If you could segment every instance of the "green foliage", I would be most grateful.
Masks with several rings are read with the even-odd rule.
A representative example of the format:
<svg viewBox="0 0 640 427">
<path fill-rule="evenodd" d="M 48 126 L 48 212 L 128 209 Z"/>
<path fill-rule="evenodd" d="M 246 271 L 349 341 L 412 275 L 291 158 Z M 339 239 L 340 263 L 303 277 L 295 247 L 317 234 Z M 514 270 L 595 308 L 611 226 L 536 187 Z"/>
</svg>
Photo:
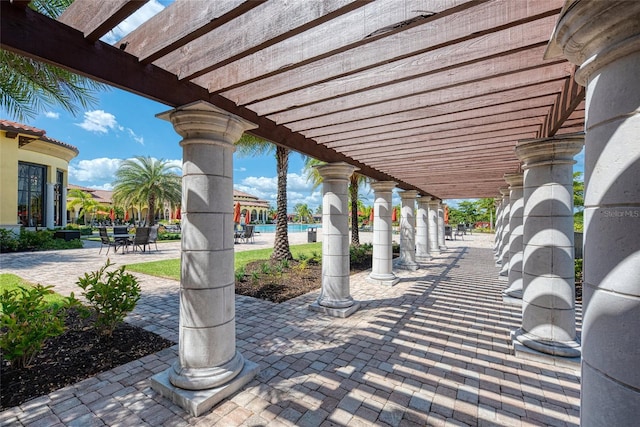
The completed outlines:
<svg viewBox="0 0 640 427">
<path fill-rule="evenodd" d="M 284 259 L 280 261 L 280 266 L 284 269 L 285 269 L 289 268 L 290 264 L 288 259 Z"/>
<path fill-rule="evenodd" d="M 181 233 L 165 232 L 159 231 L 158 236 L 158 240 L 164 241 L 175 240 L 180 240 L 181 238 Z"/>
<path fill-rule="evenodd" d="M 573 172 L 573 199 L 574 209 L 580 212 L 584 209 L 584 194 L 585 190 L 584 183 L 584 179 L 581 172 Z"/>
<path fill-rule="evenodd" d="M 263 274 L 269 274 L 271 273 L 271 269 L 269 264 L 268 262 L 264 262 L 262 263 L 261 264 L 261 270 Z"/>
<path fill-rule="evenodd" d="M 42 347 L 46 339 L 57 336 L 63 333 L 66 313 L 67 308 L 78 303 L 73 297 L 67 298 L 63 304 L 51 304 L 46 300 L 47 296 L 53 293 L 50 286 L 46 287 L 39 285 L 30 287 L 19 286 L 13 289 L 5 289 L 0 296 L 1 311 L 0 316 L 0 347 L 5 358 L 20 368 L 28 367 Z"/>
<path fill-rule="evenodd" d="M 574 260 L 575 262 L 575 282 L 580 284 L 583 280 L 583 260 L 582 258 L 578 258 Z"/>
<path fill-rule="evenodd" d="M 350 260 L 351 264 L 359 265 L 364 263 L 372 257 L 372 244 L 365 244 L 361 245 L 350 245 Z"/>
<path fill-rule="evenodd" d="M 90 306 L 95 310 L 97 318 L 95 326 L 102 333 L 110 336 L 117 325 L 123 321 L 127 314 L 134 309 L 140 297 L 141 289 L 135 276 L 124 272 L 124 266 L 112 271 L 106 271 L 113 263 L 108 259 L 105 265 L 96 272 L 87 273 L 76 282 L 79 287 L 83 289 L 83 295 L 88 301 Z"/>
<path fill-rule="evenodd" d="M 583 211 L 579 211 L 574 214 L 574 231 L 579 232 L 584 232 L 584 215 Z"/>
<path fill-rule="evenodd" d="M 9 252 L 37 251 L 63 249 L 75 249 L 84 247 L 79 239 L 74 239 L 69 241 L 54 238 L 54 231 L 50 230 L 46 230 L 30 231 L 22 228 L 19 235 L 5 229 L 0 229 L 0 252 L 4 253 Z"/>
<path fill-rule="evenodd" d="M 243 266 L 235 270 L 235 279 L 237 282 L 244 281 L 245 273 L 245 267 Z"/>
</svg>

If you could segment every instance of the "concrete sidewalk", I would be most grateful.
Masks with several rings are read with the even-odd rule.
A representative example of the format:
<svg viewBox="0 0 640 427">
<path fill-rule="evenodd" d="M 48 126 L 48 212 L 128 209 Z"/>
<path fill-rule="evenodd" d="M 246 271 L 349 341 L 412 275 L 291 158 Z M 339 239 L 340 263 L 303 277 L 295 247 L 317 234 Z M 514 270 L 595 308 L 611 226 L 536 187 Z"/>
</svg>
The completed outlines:
<svg viewBox="0 0 640 427">
<path fill-rule="evenodd" d="M 221 425 L 272 426 L 289 425 L 312 426 L 426 425 L 547 426 L 579 425 L 579 368 L 564 368 L 518 359 L 510 354 L 509 332 L 520 325 L 520 308 L 503 305 L 500 293 L 506 283 L 498 280 L 491 249 L 493 235 L 472 235 L 461 241 L 447 242 L 449 249 L 416 272 L 399 271 L 401 282 L 392 288 L 365 284 L 366 272 L 351 276 L 352 296 L 362 302 L 362 308 L 348 319 L 334 319 L 309 311 L 307 307 L 318 295 L 317 291 L 280 304 L 240 296 L 236 296 L 237 345 L 244 357 L 261 365 L 259 375 L 242 391 L 200 418 L 193 418 L 149 388 L 149 376 L 166 369 L 176 358 L 177 346 L 114 369 L 0 413 L 0 425 L 136 426 Z M 105 257 L 96 259 L 97 248 L 51 253 L 12 254 L 0 257 L 3 272 L 12 272 L 27 279 L 55 285 L 59 290 L 70 291 L 79 273 L 101 266 Z M 141 275 L 143 297 L 128 321 L 176 341 L 178 333 L 178 282 Z M 164 243 L 159 254 L 114 256 L 112 260 L 152 259 L 157 256 L 178 257 L 179 245 Z"/>
</svg>

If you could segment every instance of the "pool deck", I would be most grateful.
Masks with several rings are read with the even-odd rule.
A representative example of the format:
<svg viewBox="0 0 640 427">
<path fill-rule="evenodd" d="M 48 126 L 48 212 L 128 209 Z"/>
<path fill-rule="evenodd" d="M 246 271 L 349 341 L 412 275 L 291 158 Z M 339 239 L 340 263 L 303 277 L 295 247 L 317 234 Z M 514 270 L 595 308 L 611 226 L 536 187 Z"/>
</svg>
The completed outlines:
<svg viewBox="0 0 640 427">
<path fill-rule="evenodd" d="M 511 354 L 509 333 L 520 324 L 520 308 L 503 304 L 500 292 L 506 283 L 499 280 L 491 248 L 494 236 L 474 234 L 463 241 L 447 241 L 448 249 L 415 272 L 399 271 L 400 282 L 395 287 L 377 287 L 365 282 L 367 272 L 351 275 L 351 295 L 362 304 L 360 310 L 347 319 L 336 319 L 310 311 L 307 306 L 317 298 L 318 291 L 278 304 L 243 296 L 236 296 L 237 347 L 244 357 L 260 365 L 260 373 L 246 388 L 197 419 L 151 390 L 149 377 L 166 369 L 176 358 L 178 345 L 118 367 L 0 413 L 0 426 L 281 426 L 574 426 L 579 424 L 580 367 L 561 367 L 520 359 Z M 1 272 L 13 273 L 31 281 L 54 285 L 62 294 L 78 290 L 74 283 L 78 276 L 102 266 L 106 258 L 95 246 L 86 249 L 0 255 Z M 127 321 L 177 342 L 178 332 L 178 282 L 139 274 L 144 295 Z M 160 243 L 158 252 L 109 256 L 113 261 L 127 263 L 179 257 L 179 243 Z M 253 244 L 236 244 L 236 251 L 272 246 L 273 236 L 263 232 Z M 306 233 L 291 233 L 291 244 L 306 242 Z M 370 241 L 371 233 L 362 233 L 361 241 Z"/>
</svg>

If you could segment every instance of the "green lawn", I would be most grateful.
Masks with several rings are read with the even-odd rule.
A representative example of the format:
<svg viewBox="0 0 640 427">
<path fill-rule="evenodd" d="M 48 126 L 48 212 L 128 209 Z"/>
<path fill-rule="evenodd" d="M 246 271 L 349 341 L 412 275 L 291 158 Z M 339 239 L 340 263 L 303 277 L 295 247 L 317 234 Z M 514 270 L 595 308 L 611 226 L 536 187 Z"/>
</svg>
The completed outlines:
<svg viewBox="0 0 640 427">
<path fill-rule="evenodd" d="M 170 260 L 158 261 L 134 264 L 127 265 L 126 270 L 134 272 L 138 272 L 150 275 L 178 280 L 180 279 L 180 259 L 172 259 Z M 253 261 L 268 260 L 273 250 L 272 248 L 238 252 L 235 253 L 235 259 L 234 270 Z M 299 258 L 301 253 L 309 257 L 314 254 L 320 255 L 322 251 L 322 242 L 304 244 L 289 246 L 294 258 Z"/>
<path fill-rule="evenodd" d="M 5 274 L 0 274 L 0 293 L 4 293 L 5 290 L 11 290 L 16 289 L 20 286 L 27 288 L 33 287 L 33 284 L 28 282 L 17 276 L 13 274 L 3 273 Z M 65 297 L 52 291 L 45 297 L 45 301 L 52 305 L 56 305 L 64 303 Z"/>
</svg>

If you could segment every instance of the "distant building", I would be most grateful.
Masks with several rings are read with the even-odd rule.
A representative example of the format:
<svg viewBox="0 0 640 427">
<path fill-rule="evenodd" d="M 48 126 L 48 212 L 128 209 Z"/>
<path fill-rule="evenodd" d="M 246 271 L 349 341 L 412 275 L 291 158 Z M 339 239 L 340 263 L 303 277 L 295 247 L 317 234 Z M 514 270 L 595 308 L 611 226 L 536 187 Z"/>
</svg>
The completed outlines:
<svg viewBox="0 0 640 427">
<path fill-rule="evenodd" d="M 265 222 L 268 220 L 269 202 L 265 200 L 262 200 L 257 197 L 247 193 L 234 189 L 233 197 L 234 199 L 234 203 L 240 203 L 241 211 L 242 215 L 245 215 L 248 209 L 251 216 L 251 222 Z"/>
<path fill-rule="evenodd" d="M 76 147 L 45 136 L 45 131 L 34 127 L 6 120 L 0 118 L 0 227 L 16 231 L 22 226 L 31 228 L 40 227 L 52 228 L 66 225 L 66 199 L 69 162 L 78 155 L 79 151 Z"/>
</svg>

